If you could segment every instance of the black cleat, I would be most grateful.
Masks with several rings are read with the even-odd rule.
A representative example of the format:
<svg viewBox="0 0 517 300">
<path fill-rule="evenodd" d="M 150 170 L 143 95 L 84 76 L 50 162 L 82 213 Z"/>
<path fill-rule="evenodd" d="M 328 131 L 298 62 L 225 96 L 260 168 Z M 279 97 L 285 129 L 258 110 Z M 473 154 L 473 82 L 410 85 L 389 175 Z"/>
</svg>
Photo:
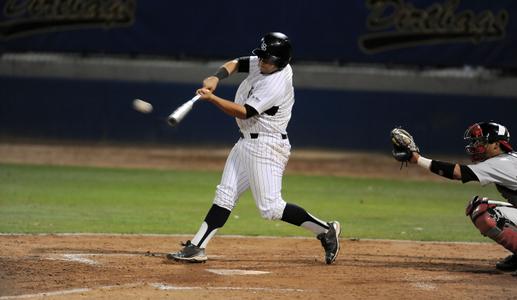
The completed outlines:
<svg viewBox="0 0 517 300">
<path fill-rule="evenodd" d="M 328 222 L 330 228 L 326 233 L 322 233 L 317 236 L 317 238 L 321 243 L 325 251 L 325 258 L 326 264 L 332 264 L 335 260 L 339 252 L 340 248 L 339 237 L 341 232 L 340 223 L 336 221 Z"/>
<path fill-rule="evenodd" d="M 516 271 L 517 269 L 517 255 L 515 254 L 513 254 L 508 256 L 502 260 L 496 263 L 496 269 L 503 271 Z"/>
<path fill-rule="evenodd" d="M 185 247 L 181 251 L 174 253 L 170 253 L 166 255 L 166 262 L 175 261 L 180 261 L 194 263 L 199 263 L 207 261 L 207 257 L 205 253 L 205 249 L 192 244 L 190 240 L 186 242 L 180 244 Z"/>
</svg>

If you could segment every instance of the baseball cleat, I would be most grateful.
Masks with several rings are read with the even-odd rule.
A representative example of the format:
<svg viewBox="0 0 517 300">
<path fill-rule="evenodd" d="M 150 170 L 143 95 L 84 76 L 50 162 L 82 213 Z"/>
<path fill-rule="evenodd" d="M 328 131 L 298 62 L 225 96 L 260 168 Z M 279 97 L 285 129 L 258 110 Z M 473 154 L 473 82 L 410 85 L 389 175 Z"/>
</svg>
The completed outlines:
<svg viewBox="0 0 517 300">
<path fill-rule="evenodd" d="M 184 247 L 181 251 L 174 253 L 170 253 L 166 255 L 166 262 L 177 261 L 187 262 L 194 263 L 201 263 L 207 261 L 207 257 L 205 253 L 205 249 L 192 244 L 189 239 L 186 243 L 181 243 Z"/>
<path fill-rule="evenodd" d="M 341 232 L 340 223 L 336 221 L 328 222 L 329 229 L 326 233 L 322 233 L 317 236 L 317 238 L 321 243 L 325 251 L 325 258 L 326 264 L 332 264 L 337 257 L 340 249 L 339 237 Z"/>
<path fill-rule="evenodd" d="M 517 255 L 515 254 L 513 254 L 508 256 L 502 260 L 496 263 L 496 269 L 503 271 L 513 271 L 517 270 Z"/>
</svg>

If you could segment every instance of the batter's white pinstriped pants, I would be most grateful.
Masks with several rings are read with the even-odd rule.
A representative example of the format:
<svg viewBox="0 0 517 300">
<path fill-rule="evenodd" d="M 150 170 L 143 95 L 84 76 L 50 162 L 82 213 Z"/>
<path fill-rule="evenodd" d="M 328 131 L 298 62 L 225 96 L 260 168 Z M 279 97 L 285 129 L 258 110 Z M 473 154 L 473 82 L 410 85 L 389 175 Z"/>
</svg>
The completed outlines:
<svg viewBox="0 0 517 300">
<path fill-rule="evenodd" d="M 231 211 L 236 205 L 241 194 L 250 188 L 256 204 L 263 218 L 271 220 L 281 219 L 286 204 L 281 195 L 283 173 L 289 158 L 291 146 L 288 139 L 282 139 L 280 134 L 273 135 L 259 134 L 258 138 L 252 139 L 248 136 L 240 139 L 233 147 L 227 159 L 220 184 L 217 186 L 214 204 L 218 205 Z"/>
</svg>

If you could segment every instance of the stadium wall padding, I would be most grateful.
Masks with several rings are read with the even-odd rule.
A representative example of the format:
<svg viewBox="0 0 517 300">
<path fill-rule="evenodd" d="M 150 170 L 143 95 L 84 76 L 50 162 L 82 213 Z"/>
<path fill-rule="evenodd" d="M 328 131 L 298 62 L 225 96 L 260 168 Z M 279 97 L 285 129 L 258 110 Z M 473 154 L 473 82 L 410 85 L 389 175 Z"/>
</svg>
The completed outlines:
<svg viewBox="0 0 517 300">
<path fill-rule="evenodd" d="M 190 98 L 198 85 L 188 84 L 122 81 L 84 80 L 0 77 L 0 138 L 77 140 L 104 142 L 231 146 L 238 138 L 238 129 L 233 119 L 219 111 L 215 106 L 204 102 L 197 103 L 193 111 L 175 128 L 169 127 L 165 121 L 166 116 L 175 108 Z M 462 153 L 464 145 L 463 134 L 468 125 L 478 121 L 494 120 L 506 125 L 511 132 L 517 132 L 517 101 L 511 98 L 389 92 L 346 91 L 297 88 L 293 116 L 288 128 L 289 136 L 293 147 L 300 147 L 380 151 L 390 151 L 389 132 L 394 126 L 402 126 L 412 132 L 424 152 L 447 153 Z M 133 110 L 131 105 L 134 98 L 146 99 L 154 105 L 154 113 L 142 114 Z M 232 100 L 236 86 L 220 86 L 217 92 L 221 96 Z"/>
</svg>

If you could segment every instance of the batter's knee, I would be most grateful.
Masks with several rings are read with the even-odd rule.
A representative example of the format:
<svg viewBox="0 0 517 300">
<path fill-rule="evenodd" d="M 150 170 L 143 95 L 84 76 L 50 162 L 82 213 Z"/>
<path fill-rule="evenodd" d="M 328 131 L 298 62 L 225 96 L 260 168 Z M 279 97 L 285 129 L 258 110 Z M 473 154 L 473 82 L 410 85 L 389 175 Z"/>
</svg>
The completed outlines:
<svg viewBox="0 0 517 300">
<path fill-rule="evenodd" d="M 229 210 L 232 211 L 236 204 L 237 199 L 236 190 L 235 188 L 225 185 L 218 185 L 216 189 L 215 197 L 213 203 L 219 206 Z"/>
<path fill-rule="evenodd" d="M 269 220 L 278 220 L 282 218 L 283 212 L 285 208 L 286 204 L 283 200 L 282 202 L 270 207 L 260 209 L 260 213 L 262 218 Z"/>
</svg>

